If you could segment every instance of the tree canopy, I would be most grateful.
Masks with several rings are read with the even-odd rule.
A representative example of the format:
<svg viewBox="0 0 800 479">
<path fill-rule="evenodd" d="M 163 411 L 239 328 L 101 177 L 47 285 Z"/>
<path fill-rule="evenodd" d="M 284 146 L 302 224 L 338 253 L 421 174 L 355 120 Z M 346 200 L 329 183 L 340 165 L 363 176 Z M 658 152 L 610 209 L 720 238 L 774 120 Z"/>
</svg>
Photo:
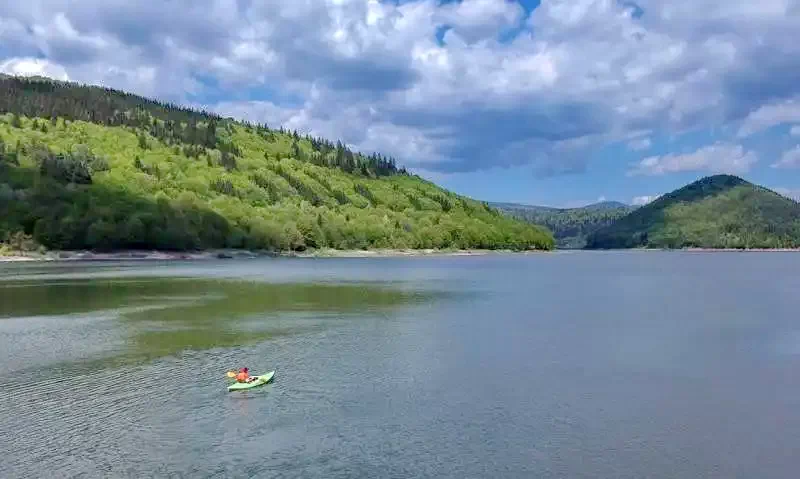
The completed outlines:
<svg viewBox="0 0 800 479">
<path fill-rule="evenodd" d="M 294 250 L 324 247 L 342 249 L 411 248 L 552 249 L 553 236 L 544 229 L 504 216 L 489 205 L 451 193 L 397 166 L 395 160 L 377 153 L 361 154 L 337 142 L 306 136 L 285 129 L 245 123 L 109 89 L 53 81 L 0 76 L 0 155 L 0 243 L 31 244 L 20 238 L 30 238 L 50 249 L 150 249 L 181 250 L 219 248 Z"/>
</svg>

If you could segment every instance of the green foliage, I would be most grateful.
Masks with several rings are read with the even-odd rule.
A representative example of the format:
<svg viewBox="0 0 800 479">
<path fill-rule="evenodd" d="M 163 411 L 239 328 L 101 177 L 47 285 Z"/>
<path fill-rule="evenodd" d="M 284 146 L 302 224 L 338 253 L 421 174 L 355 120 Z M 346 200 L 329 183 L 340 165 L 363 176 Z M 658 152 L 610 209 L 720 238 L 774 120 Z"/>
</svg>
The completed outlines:
<svg viewBox="0 0 800 479">
<path fill-rule="evenodd" d="M 332 194 L 335 200 L 341 205 L 345 205 L 351 202 L 348 196 L 342 191 L 338 190 L 333 190 Z"/>
<path fill-rule="evenodd" d="M 322 204 L 322 200 L 316 192 L 302 181 L 290 173 L 279 164 L 273 167 L 273 169 L 277 174 L 285 179 L 295 190 L 300 196 L 310 202 L 314 206 L 319 206 Z"/>
<path fill-rule="evenodd" d="M 441 194 L 432 195 L 433 200 L 440 204 L 442 211 L 447 212 L 451 211 L 453 206 L 451 201 L 445 195 Z"/>
<path fill-rule="evenodd" d="M 316 181 L 322 186 L 329 192 L 333 192 L 334 190 L 329 181 L 322 176 L 321 174 L 317 173 L 312 170 L 305 170 L 305 174 Z"/>
<path fill-rule="evenodd" d="M 406 196 L 408 200 L 415 210 L 422 210 L 425 208 L 424 207 L 420 200 L 419 200 L 417 195 L 413 193 L 406 193 Z"/>
<path fill-rule="evenodd" d="M 269 179 L 262 175 L 258 173 L 254 173 L 251 177 L 251 181 L 265 192 L 267 196 L 269 203 L 273 203 L 277 202 L 280 197 L 280 194 L 277 188 Z"/>
<path fill-rule="evenodd" d="M 379 200 L 374 196 L 367 186 L 360 183 L 354 184 L 354 191 L 363 197 L 371 204 L 374 206 L 380 204 Z"/>
<path fill-rule="evenodd" d="M 79 156 L 68 154 L 54 154 L 48 150 L 36 150 L 33 155 L 39 166 L 39 171 L 42 176 L 51 178 L 62 183 L 85 184 L 91 184 L 92 182 L 90 165 L 87 161 Z"/>
<path fill-rule="evenodd" d="M 227 171 L 231 171 L 237 169 L 237 163 L 235 158 L 232 154 L 227 151 L 222 151 L 221 153 L 219 162 L 221 166 L 223 166 Z"/>
<path fill-rule="evenodd" d="M 17 147 L 13 150 L 8 150 L 0 138 L 0 164 L 5 163 L 18 166 L 19 164 L 19 153 L 20 147 L 18 143 Z"/>
<path fill-rule="evenodd" d="M 607 202 L 576 208 L 556 208 L 521 205 L 505 203 L 496 205 L 503 213 L 530 223 L 545 226 L 552 232 L 556 240 L 557 247 L 567 249 L 584 248 L 587 236 L 597 230 L 610 225 L 615 221 L 633 211 L 636 208 L 620 203 Z"/>
<path fill-rule="evenodd" d="M 672 192 L 637 210 L 609 226 L 598 230 L 589 237 L 586 247 L 597 249 L 642 247 L 661 248 L 699 247 L 706 248 L 800 248 L 800 204 L 769 190 L 729 175 L 717 175 L 704 178 Z"/>
<path fill-rule="evenodd" d="M 4 237 L 0 237 L 0 256 L 2 256 L 4 252 L 33 252 L 42 250 L 42 246 L 36 242 L 32 236 L 28 235 L 20 231 L 8 234 L 7 232 Z"/>
<path fill-rule="evenodd" d="M 175 249 L 238 248 L 283 250 L 313 248 L 428 248 L 551 249 L 554 238 L 542 229 L 501 215 L 472 199 L 460 197 L 395 167 L 393 160 L 377 155 L 365 156 L 328 141 L 303 137 L 292 131 L 272 130 L 154 102 L 111 90 L 65 84 L 1 78 L 0 110 L 13 114 L 0 116 L 0 242 L 18 232 L 51 249 Z M 38 130 L 32 124 L 37 115 Z"/>
<path fill-rule="evenodd" d="M 224 179 L 220 178 L 215 180 L 212 184 L 212 188 L 219 193 L 230 196 L 236 196 L 236 191 L 234 186 L 232 182 L 228 179 Z"/>
</svg>

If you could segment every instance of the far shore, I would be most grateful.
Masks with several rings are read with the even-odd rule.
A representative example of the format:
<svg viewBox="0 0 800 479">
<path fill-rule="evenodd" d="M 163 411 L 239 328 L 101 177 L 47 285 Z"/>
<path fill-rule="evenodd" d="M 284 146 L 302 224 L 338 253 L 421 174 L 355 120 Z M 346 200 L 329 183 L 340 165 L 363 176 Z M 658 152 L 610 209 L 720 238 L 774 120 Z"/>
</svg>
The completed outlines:
<svg viewBox="0 0 800 479">
<path fill-rule="evenodd" d="M 448 250 L 426 249 L 382 249 L 360 250 L 312 249 L 302 251 L 258 251 L 226 249 L 190 252 L 164 251 L 126 251 L 104 252 L 80 251 L 50 251 L 42 253 L 34 252 L 8 252 L 0 256 L 0 262 L 27 262 L 72 261 L 165 261 L 264 258 L 269 257 L 317 258 L 375 258 L 437 256 L 470 256 L 542 253 L 550 252 L 546 250 L 527 250 L 523 251 L 505 250 Z"/>
<path fill-rule="evenodd" d="M 173 251 L 116 251 L 112 252 L 70 251 L 24 252 L 7 251 L 0 254 L 0 262 L 107 261 L 171 261 L 263 258 L 268 257 L 281 258 L 363 258 L 425 257 L 438 256 L 444 257 L 459 256 L 515 255 L 586 251 L 633 251 L 656 252 L 695 252 L 706 253 L 729 252 L 737 253 L 748 252 L 800 252 L 800 248 L 693 248 L 661 248 L 600 249 L 592 250 L 573 249 L 535 250 L 485 250 L 481 249 L 459 250 L 425 249 L 380 249 L 358 250 L 314 249 L 302 251 L 258 251 L 229 249 L 185 252 Z"/>
</svg>

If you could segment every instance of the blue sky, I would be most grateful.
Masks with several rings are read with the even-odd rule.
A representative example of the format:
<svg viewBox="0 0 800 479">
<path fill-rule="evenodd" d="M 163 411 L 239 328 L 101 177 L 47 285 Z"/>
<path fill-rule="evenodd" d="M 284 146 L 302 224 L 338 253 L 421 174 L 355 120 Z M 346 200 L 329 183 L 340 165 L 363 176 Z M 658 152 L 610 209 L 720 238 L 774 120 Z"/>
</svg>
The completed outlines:
<svg viewBox="0 0 800 479">
<path fill-rule="evenodd" d="M 791 196 L 800 196 L 800 46 L 795 39 L 800 19 L 800 0 L 637 0 L 546 0 L 542 2 L 503 0 L 294 0 L 171 0 L 167 2 L 33 0 L 0 4 L 0 71 L 15 74 L 37 74 L 124 89 L 139 94 L 210 109 L 220 113 L 344 141 L 359 150 L 388 153 L 415 172 L 457 192 L 484 200 L 574 206 L 603 199 L 642 203 L 707 174 L 733 173 Z"/>
</svg>

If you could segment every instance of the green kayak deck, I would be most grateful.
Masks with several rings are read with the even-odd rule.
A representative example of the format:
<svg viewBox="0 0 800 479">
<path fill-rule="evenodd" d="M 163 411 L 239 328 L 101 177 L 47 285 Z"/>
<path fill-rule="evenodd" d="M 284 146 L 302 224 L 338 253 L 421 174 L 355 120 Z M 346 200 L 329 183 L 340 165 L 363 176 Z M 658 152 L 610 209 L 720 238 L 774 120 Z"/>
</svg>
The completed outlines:
<svg viewBox="0 0 800 479">
<path fill-rule="evenodd" d="M 276 371 L 272 371 L 261 375 L 255 376 L 251 376 L 252 381 L 244 383 L 235 382 L 228 387 L 228 391 L 233 391 L 246 390 L 254 388 L 260 386 L 269 382 L 273 377 Z"/>
</svg>

